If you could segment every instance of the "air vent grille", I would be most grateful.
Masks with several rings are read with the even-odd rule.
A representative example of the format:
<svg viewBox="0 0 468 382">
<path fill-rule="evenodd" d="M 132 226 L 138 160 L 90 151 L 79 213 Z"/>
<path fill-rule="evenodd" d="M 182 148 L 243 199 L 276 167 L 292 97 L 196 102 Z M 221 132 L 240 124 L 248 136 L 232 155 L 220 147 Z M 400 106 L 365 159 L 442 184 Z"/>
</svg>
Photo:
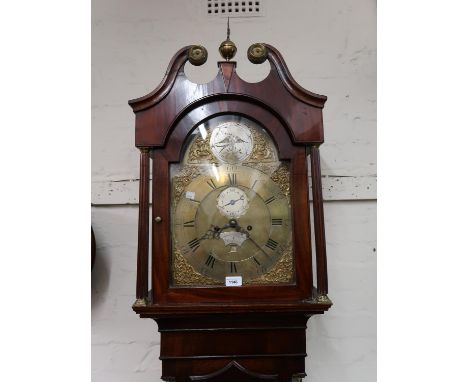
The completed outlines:
<svg viewBox="0 0 468 382">
<path fill-rule="evenodd" d="M 206 0 L 207 5 L 206 10 L 207 15 L 213 17 L 256 17 L 263 16 L 263 2 L 259 0 L 243 1 L 210 0 Z"/>
</svg>

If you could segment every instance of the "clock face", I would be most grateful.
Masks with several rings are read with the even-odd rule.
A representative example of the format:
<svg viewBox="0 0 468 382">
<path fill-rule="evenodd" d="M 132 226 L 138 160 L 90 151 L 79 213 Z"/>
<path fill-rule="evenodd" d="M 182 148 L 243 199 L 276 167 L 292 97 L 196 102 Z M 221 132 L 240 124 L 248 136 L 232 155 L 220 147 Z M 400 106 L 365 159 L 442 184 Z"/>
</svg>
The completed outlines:
<svg viewBox="0 0 468 382">
<path fill-rule="evenodd" d="M 217 199 L 217 206 L 220 213 L 227 217 L 236 219 L 243 215 L 247 212 L 249 204 L 249 199 L 247 195 L 242 188 L 236 186 L 234 187 L 229 187 L 223 190 L 219 195 Z"/>
<path fill-rule="evenodd" d="M 224 116 L 198 128 L 186 150 L 183 162 L 172 168 L 172 191 L 174 200 L 171 212 L 172 230 L 172 271 L 175 284 L 196 285 L 223 284 L 227 276 L 241 276 L 243 283 L 291 282 L 293 276 L 291 246 L 291 216 L 289 196 L 289 174 L 287 164 L 277 160 L 276 148 L 266 132 L 250 121 L 241 120 Z"/>
</svg>

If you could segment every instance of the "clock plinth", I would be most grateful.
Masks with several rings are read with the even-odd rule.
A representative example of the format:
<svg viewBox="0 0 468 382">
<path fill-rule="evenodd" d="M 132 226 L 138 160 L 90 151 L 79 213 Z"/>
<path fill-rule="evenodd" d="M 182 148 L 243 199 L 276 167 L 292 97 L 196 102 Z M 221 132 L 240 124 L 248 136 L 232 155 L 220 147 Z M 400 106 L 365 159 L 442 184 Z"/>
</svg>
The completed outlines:
<svg viewBox="0 0 468 382">
<path fill-rule="evenodd" d="M 157 319 L 161 338 L 161 354 L 160 358 L 163 362 L 163 379 L 170 380 L 172 376 L 176 380 L 190 374 L 191 380 L 227 381 L 261 380 L 286 381 L 290 382 L 293 376 L 305 375 L 304 367 L 306 352 L 305 332 L 307 317 L 293 314 L 275 315 L 273 319 L 265 319 L 265 315 L 243 314 L 232 315 L 211 315 L 187 318 Z M 236 373 L 232 372 L 232 379 L 228 377 L 229 368 L 236 368 Z"/>
<path fill-rule="evenodd" d="M 292 78 L 279 52 L 268 44 L 256 44 L 249 52 L 250 62 L 259 63 L 269 60 L 271 73 L 260 83 L 246 83 L 237 74 L 235 61 L 218 62 L 219 72 L 215 79 L 207 84 L 194 84 L 187 79 L 183 69 L 187 60 L 203 63 L 194 52 L 205 52 L 201 46 L 183 48 L 173 57 L 162 84 L 148 95 L 129 102 L 136 115 L 136 146 L 141 149 L 137 285 L 137 299 L 132 309 L 143 318 L 151 318 L 157 322 L 161 336 L 162 379 L 168 381 L 291 381 L 305 377 L 306 327 L 309 316 L 325 313 L 332 305 L 327 295 L 328 288 L 320 165 L 318 148 L 323 141 L 322 111 L 326 98 L 303 89 Z M 311 241 L 315 246 L 316 280 L 313 279 Z M 313 202 L 309 201 L 308 165 L 311 169 Z M 310 207 L 313 211 L 315 236 L 311 236 Z"/>
<path fill-rule="evenodd" d="M 266 380 L 291 382 L 293 377 L 300 378 L 305 377 L 306 337 L 306 327 L 309 317 L 315 314 L 321 314 L 329 308 L 331 304 L 320 304 L 316 302 L 284 303 L 269 301 L 258 305 L 240 304 L 235 305 L 219 304 L 193 305 L 189 307 L 161 306 L 133 307 L 141 317 L 152 318 L 157 322 L 161 336 L 161 349 L 160 358 L 163 362 L 162 379 L 168 381 L 200 380 L 229 382 L 234 381 L 259 381 Z"/>
</svg>

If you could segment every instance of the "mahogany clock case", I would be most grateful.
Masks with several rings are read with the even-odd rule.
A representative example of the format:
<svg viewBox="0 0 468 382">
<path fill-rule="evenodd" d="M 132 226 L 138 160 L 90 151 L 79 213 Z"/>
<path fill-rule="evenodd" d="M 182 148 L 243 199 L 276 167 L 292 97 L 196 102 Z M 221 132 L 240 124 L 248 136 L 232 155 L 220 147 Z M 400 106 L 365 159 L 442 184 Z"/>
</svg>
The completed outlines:
<svg viewBox="0 0 468 382">
<path fill-rule="evenodd" d="M 309 316 L 326 312 L 332 304 L 328 297 L 328 287 L 319 146 L 323 141 L 322 111 L 326 98 L 303 89 L 292 78 L 279 52 L 268 44 L 253 44 L 247 55 L 252 63 L 270 62 L 270 74 L 260 83 L 247 83 L 236 74 L 236 62 L 220 61 L 218 75 L 208 84 L 193 84 L 184 74 L 184 65 L 188 60 L 196 66 L 206 62 L 206 49 L 199 46 L 188 46 L 177 52 L 171 61 L 162 83 L 150 94 L 128 102 L 136 114 L 135 142 L 140 151 L 140 181 L 136 298 L 132 309 L 142 317 L 157 320 L 161 338 L 162 379 L 168 381 L 288 381 L 305 377 L 306 325 Z M 231 287 L 217 285 L 177 286 L 171 278 L 170 166 L 181 161 L 189 136 L 201 124 L 215 117 L 233 115 L 252 120 L 268 133 L 277 148 L 279 159 L 289 164 L 293 253 L 295 278 L 293 282 L 263 285 L 247 285 Z M 311 234 L 308 174 L 309 165 L 312 180 L 313 238 Z M 152 169 L 151 211 L 150 206 L 150 165 Z M 315 259 L 315 281 L 312 272 L 313 255 Z M 151 233 L 152 247 L 148 247 Z"/>
<path fill-rule="evenodd" d="M 312 176 L 320 170 L 318 159 L 318 147 L 323 141 L 322 110 L 326 97 L 309 92 L 299 86 L 292 78 L 280 54 L 271 46 L 265 45 L 268 51 L 267 58 L 272 66 L 268 77 L 259 83 L 247 83 L 236 75 L 235 62 L 219 61 L 219 72 L 214 80 L 206 84 L 194 84 L 185 76 L 184 66 L 189 57 L 191 47 L 182 48 L 172 59 L 162 84 L 154 91 L 146 96 L 129 102 L 136 114 L 136 144 L 142 151 L 142 188 L 140 196 L 139 259 L 138 275 L 139 283 L 139 298 L 148 298 L 147 263 L 149 224 L 141 217 L 149 203 L 148 189 L 144 186 L 149 177 L 149 158 L 153 159 L 152 194 L 152 239 L 151 302 L 146 308 L 153 304 L 251 301 L 256 300 L 294 301 L 313 300 L 314 294 L 326 294 L 326 263 L 321 202 L 320 178 L 315 177 L 314 218 L 318 291 L 314 292 L 312 276 L 312 261 L 307 172 L 307 154 L 311 152 Z M 224 114 L 241 115 L 253 120 L 269 132 L 278 149 L 281 160 L 289 161 L 291 168 L 291 192 L 294 258 L 296 283 L 289 285 L 263 286 L 244 286 L 237 288 L 211 286 L 196 288 L 172 287 L 170 280 L 170 203 L 169 165 L 179 162 L 186 139 L 199 124 L 215 116 Z M 160 223 L 154 223 L 156 218 L 161 219 Z"/>
</svg>

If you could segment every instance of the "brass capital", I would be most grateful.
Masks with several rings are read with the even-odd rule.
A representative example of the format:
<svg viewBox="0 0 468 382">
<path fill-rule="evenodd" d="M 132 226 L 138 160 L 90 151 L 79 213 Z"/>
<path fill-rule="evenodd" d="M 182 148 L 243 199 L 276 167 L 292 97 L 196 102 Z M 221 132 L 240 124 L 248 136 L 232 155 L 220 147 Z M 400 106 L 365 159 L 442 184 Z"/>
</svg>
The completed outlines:
<svg viewBox="0 0 468 382">
<path fill-rule="evenodd" d="M 138 307 L 146 306 L 147 304 L 147 302 L 145 298 L 141 299 L 137 299 L 134 303 L 133 306 Z"/>
<path fill-rule="evenodd" d="M 326 294 L 322 294 L 322 295 L 317 296 L 316 301 L 317 303 L 322 304 L 329 304 L 333 303 L 331 301 Z"/>
</svg>

